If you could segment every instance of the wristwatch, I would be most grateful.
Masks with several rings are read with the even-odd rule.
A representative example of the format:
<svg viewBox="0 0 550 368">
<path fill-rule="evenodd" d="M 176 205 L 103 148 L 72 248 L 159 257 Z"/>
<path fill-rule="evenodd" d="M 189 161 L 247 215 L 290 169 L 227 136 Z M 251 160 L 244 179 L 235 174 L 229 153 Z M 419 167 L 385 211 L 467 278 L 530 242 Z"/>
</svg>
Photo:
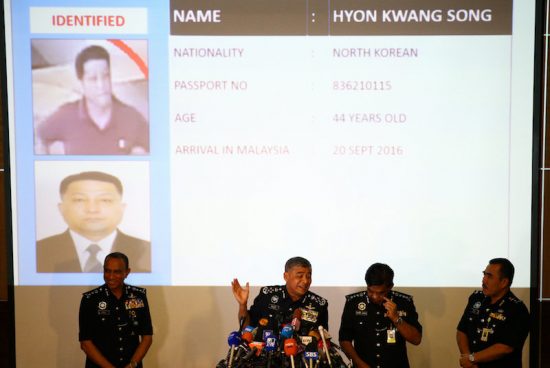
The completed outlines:
<svg viewBox="0 0 550 368">
<path fill-rule="evenodd" d="M 475 361 L 474 353 L 470 353 L 468 357 L 470 362 L 472 363 L 476 362 Z"/>
<path fill-rule="evenodd" d="M 401 324 L 403 321 L 402 317 L 400 315 L 396 321 L 395 320 L 395 325 L 397 326 Z"/>
<path fill-rule="evenodd" d="M 130 361 L 130 365 L 132 368 L 136 368 L 137 367 L 137 363 L 134 361 Z"/>
</svg>

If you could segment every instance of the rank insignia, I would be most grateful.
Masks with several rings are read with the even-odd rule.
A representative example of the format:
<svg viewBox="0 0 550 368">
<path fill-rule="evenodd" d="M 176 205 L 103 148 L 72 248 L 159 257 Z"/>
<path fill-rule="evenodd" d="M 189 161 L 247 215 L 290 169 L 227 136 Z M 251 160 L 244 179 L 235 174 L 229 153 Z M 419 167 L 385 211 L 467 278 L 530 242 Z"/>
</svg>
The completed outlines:
<svg viewBox="0 0 550 368">
<path fill-rule="evenodd" d="M 302 320 L 303 320 L 314 323 L 317 322 L 318 313 L 319 312 L 314 310 L 308 309 L 302 309 Z"/>
<path fill-rule="evenodd" d="M 489 316 L 491 318 L 493 318 L 502 321 L 506 320 L 506 317 L 501 313 L 499 313 L 491 312 Z"/>
<path fill-rule="evenodd" d="M 144 303 L 142 299 L 138 298 L 134 298 L 136 299 L 129 299 L 125 301 L 125 308 L 128 309 L 140 308 L 144 307 Z"/>
</svg>

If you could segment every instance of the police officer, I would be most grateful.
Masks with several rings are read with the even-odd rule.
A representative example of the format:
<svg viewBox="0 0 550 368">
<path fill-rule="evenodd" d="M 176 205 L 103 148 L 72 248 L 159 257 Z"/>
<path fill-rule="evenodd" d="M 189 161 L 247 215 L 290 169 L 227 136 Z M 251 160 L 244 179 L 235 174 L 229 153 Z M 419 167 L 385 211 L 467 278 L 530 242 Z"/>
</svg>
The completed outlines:
<svg viewBox="0 0 550 368">
<path fill-rule="evenodd" d="M 365 291 L 347 295 L 339 332 L 339 341 L 342 349 L 353 362 L 355 367 L 364 368 L 376 367 L 393 368 L 409 368 L 406 347 L 407 341 L 415 345 L 420 344 L 422 336 L 422 327 L 418 321 L 418 316 L 411 296 L 406 294 L 393 291 L 393 285 L 394 272 L 387 264 L 375 263 L 368 268 L 365 277 L 367 287 Z"/>
<path fill-rule="evenodd" d="M 83 294 L 81 301 L 79 313 L 79 337 L 81 348 L 86 354 L 86 368 L 104 367 L 109 368 L 131 368 L 142 367 L 142 361 L 152 343 L 152 326 L 145 289 L 124 284 L 124 281 L 130 272 L 128 257 L 124 253 L 115 252 L 106 256 L 104 263 L 104 285 Z"/>
<path fill-rule="evenodd" d="M 248 311 L 249 283 L 242 287 L 237 279 L 232 280 L 232 291 L 239 305 L 238 317 L 245 325 L 258 326 L 260 319 L 264 318 L 268 320 L 269 328 L 279 329 L 280 324 L 290 322 L 297 308 L 301 311 L 301 333 L 306 334 L 310 330 L 315 330 L 320 324 L 328 330 L 328 303 L 326 299 L 314 293 L 309 291 L 312 280 L 312 266 L 307 259 L 300 257 L 293 257 L 286 261 L 284 275 L 285 285 L 263 287 Z"/>
<path fill-rule="evenodd" d="M 470 296 L 466 307 L 457 328 L 457 343 L 461 354 L 459 360 L 461 367 L 492 368 L 520 368 L 522 364 L 522 349 L 529 331 L 529 313 L 525 304 L 514 295 L 510 290 L 514 274 L 514 265 L 506 258 L 496 258 L 491 260 L 483 272 L 482 291 L 476 291 Z"/>
</svg>

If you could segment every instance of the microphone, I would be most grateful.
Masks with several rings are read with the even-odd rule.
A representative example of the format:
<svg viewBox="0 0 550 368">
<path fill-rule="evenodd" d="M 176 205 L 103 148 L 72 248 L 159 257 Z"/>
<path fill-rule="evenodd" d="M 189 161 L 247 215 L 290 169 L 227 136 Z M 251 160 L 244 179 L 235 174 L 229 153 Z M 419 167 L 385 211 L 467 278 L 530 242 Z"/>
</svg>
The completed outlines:
<svg viewBox="0 0 550 368">
<path fill-rule="evenodd" d="M 293 317 L 291 323 L 292 328 L 295 332 L 299 330 L 301 325 L 302 310 L 300 308 L 296 308 L 293 313 Z"/>
<path fill-rule="evenodd" d="M 241 336 L 242 340 L 246 342 L 246 343 L 250 343 L 254 340 L 254 336 L 252 332 L 246 331 L 244 331 Z"/>
<path fill-rule="evenodd" d="M 243 360 L 249 355 L 251 351 L 250 350 L 249 344 L 253 342 L 254 336 L 251 331 L 246 331 L 246 328 L 241 337 L 242 342 L 239 346 L 240 348 L 234 361 L 240 361 L 238 363 L 237 368 Z M 244 352 L 248 353 L 243 358 L 242 360 L 239 360 L 240 355 Z"/>
<path fill-rule="evenodd" d="M 243 315 L 241 318 L 240 316 L 239 323 L 239 328 L 238 332 L 241 333 L 243 331 L 245 320 L 246 322 L 246 318 Z"/>
<path fill-rule="evenodd" d="M 271 368 L 271 362 L 274 351 L 276 351 L 277 347 L 277 339 L 271 334 L 266 337 L 265 342 L 265 346 L 264 348 L 267 353 L 267 368 Z"/>
<path fill-rule="evenodd" d="M 308 332 L 308 336 L 314 337 L 316 340 L 320 340 L 321 338 L 321 337 L 318 331 L 314 330 L 312 330 Z"/>
<path fill-rule="evenodd" d="M 289 338 L 284 341 L 284 351 L 285 355 L 289 356 L 291 361 L 291 364 L 292 368 L 295 368 L 294 357 L 297 353 L 298 352 L 298 348 L 296 340 L 292 338 Z"/>
<path fill-rule="evenodd" d="M 250 325 L 249 325 L 245 327 L 242 332 L 243 334 L 247 332 L 251 333 L 254 336 L 257 330 L 257 328 Z"/>
<path fill-rule="evenodd" d="M 235 368 L 237 368 L 240 364 L 240 357 L 244 354 L 246 355 L 250 350 L 246 341 L 243 340 L 237 347 L 236 349 L 236 353 L 234 359 L 235 364 L 236 362 Z"/>
<path fill-rule="evenodd" d="M 254 347 L 255 348 L 251 348 L 243 358 L 237 363 L 236 368 L 243 366 L 241 365 L 243 364 L 252 358 L 255 354 L 257 349 Z"/>
<path fill-rule="evenodd" d="M 264 342 L 253 341 L 254 336 L 251 332 L 245 331 L 242 336 L 242 344 L 239 346 L 244 348 L 242 350 L 247 351 L 246 355 L 242 357 L 235 367 L 235 368 L 239 368 L 253 357 L 254 355 L 259 356 L 265 344 Z"/>
<path fill-rule="evenodd" d="M 228 368 L 231 368 L 232 366 L 234 355 L 235 347 L 241 343 L 241 337 L 239 332 L 235 331 L 234 331 L 229 334 L 228 339 L 228 343 L 230 347 L 230 355 L 228 364 Z"/>
<path fill-rule="evenodd" d="M 306 359 L 308 359 L 309 363 L 309 368 L 313 368 L 314 361 L 317 361 L 319 358 L 318 348 L 317 343 L 317 339 L 313 337 L 312 336 L 312 341 L 308 344 L 306 346 L 304 354 Z"/>
<path fill-rule="evenodd" d="M 293 328 L 291 326 L 287 325 L 285 325 L 282 329 L 280 335 L 284 338 L 290 338 L 293 336 L 294 332 Z"/>
<path fill-rule="evenodd" d="M 269 320 L 267 318 L 263 318 L 259 320 L 259 325 L 256 330 L 254 341 L 264 341 L 265 339 L 265 333 L 269 332 L 271 331 L 266 330 L 266 329 L 269 324 Z"/>
<path fill-rule="evenodd" d="M 325 331 L 322 325 L 319 325 L 318 330 L 319 328 L 319 333 L 321 337 L 323 346 L 323 349 L 326 355 L 330 368 L 332 368 L 332 365 L 329 352 L 328 349 L 327 343 L 325 337 Z"/>
<path fill-rule="evenodd" d="M 256 356 L 260 356 L 261 353 L 265 345 L 265 342 L 261 341 L 254 341 L 249 344 L 249 347 L 256 352 Z"/>
</svg>

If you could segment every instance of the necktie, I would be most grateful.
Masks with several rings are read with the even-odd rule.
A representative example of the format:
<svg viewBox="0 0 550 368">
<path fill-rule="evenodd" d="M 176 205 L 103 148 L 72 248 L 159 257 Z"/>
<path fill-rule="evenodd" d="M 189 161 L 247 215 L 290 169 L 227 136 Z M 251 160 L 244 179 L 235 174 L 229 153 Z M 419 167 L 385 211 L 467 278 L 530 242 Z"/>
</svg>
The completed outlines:
<svg viewBox="0 0 550 368">
<path fill-rule="evenodd" d="M 100 247 L 96 244 L 90 244 L 92 245 L 88 246 L 86 250 L 90 253 L 89 257 L 84 266 L 83 272 L 101 272 L 103 271 L 103 267 L 102 265 L 97 258 L 97 254 L 100 250 Z"/>
</svg>

